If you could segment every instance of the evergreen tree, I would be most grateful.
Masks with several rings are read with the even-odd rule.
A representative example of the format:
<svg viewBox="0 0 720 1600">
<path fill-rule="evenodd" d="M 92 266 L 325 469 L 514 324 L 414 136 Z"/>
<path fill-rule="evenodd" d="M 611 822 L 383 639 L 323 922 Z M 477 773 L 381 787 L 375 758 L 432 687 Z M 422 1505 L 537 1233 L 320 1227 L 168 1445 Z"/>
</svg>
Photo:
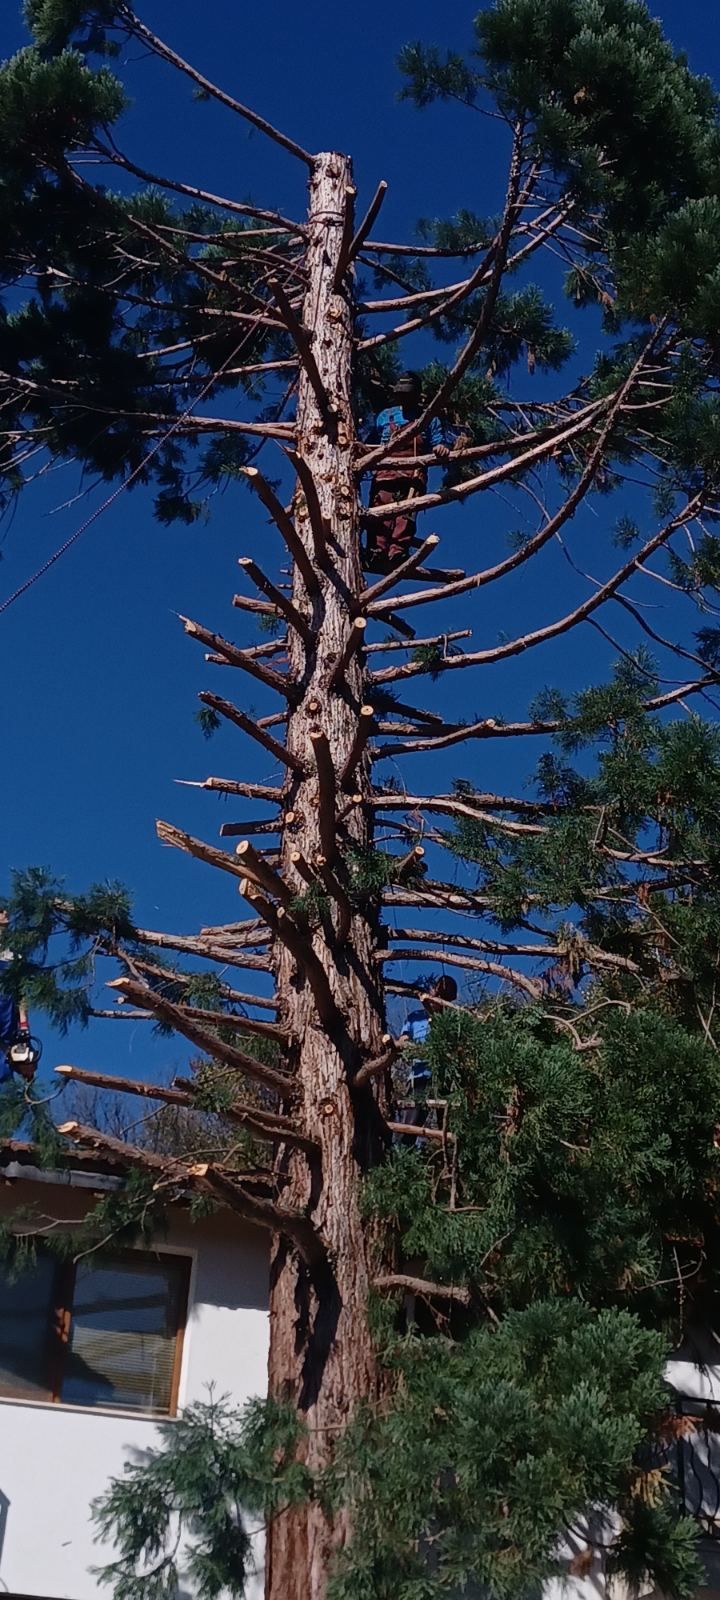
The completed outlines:
<svg viewBox="0 0 720 1600">
<path fill-rule="evenodd" d="M 640 0 L 498 0 L 479 15 L 466 57 L 410 44 L 401 62 L 411 100 L 458 99 L 500 119 L 507 139 L 496 214 L 426 221 L 409 245 L 373 239 L 384 185 L 358 220 L 349 158 L 308 152 L 184 62 L 123 0 L 25 0 L 34 42 L 0 71 L 0 269 L 7 292 L 0 333 L 5 496 L 17 496 L 41 452 L 98 472 L 110 483 L 151 485 L 160 521 L 197 519 L 210 486 L 243 481 L 261 500 L 292 564 L 291 589 L 247 559 L 243 575 L 263 598 L 235 597 L 271 636 L 240 647 L 205 622 L 183 621 L 213 661 L 276 692 L 281 710 L 259 721 L 222 693 L 202 692 L 204 730 L 228 720 L 278 764 L 278 785 L 210 776 L 201 787 L 268 806 L 264 820 L 223 826 L 237 849 L 217 848 L 163 821 L 159 838 L 237 880 L 251 916 L 189 937 L 139 928 L 125 894 L 113 884 L 74 897 L 47 874 L 18 873 L 9 900 L 10 983 L 62 1023 L 89 1020 L 91 962 L 116 964 L 115 991 L 156 1025 L 178 1031 L 207 1061 L 187 1082 L 153 1095 L 241 1128 L 245 1142 L 203 1160 L 124 1146 L 138 1179 L 118 1226 L 143 1209 L 160 1160 L 167 1182 L 265 1227 L 272 1240 L 269 1399 L 235 1418 L 219 1400 L 191 1409 L 146 1462 L 109 1489 L 97 1514 L 120 1548 L 109 1578 L 121 1600 L 175 1593 L 177 1517 L 191 1540 L 191 1575 L 203 1599 L 242 1591 L 251 1559 L 248 1517 L 267 1521 L 266 1600 L 424 1600 L 469 1589 L 518 1600 L 559 1568 L 561 1540 L 590 1516 L 621 1519 L 612 1558 L 617 1570 L 685 1598 L 699 1581 L 693 1534 L 656 1462 L 673 1428 L 662 1364 L 675 1338 L 706 1318 L 717 1293 L 720 905 L 720 735 L 698 715 L 718 680 L 720 275 L 719 130 L 715 92 L 678 57 Z M 309 212 L 297 219 L 165 176 L 121 152 L 125 91 L 110 62 L 130 40 L 141 44 L 284 149 L 310 183 Z M 407 680 L 452 683 L 454 673 L 507 661 L 590 626 L 611 645 L 615 671 L 572 694 L 546 687 L 514 721 L 483 693 L 483 713 L 407 704 Z M 431 566 L 435 535 L 381 577 L 363 578 L 360 529 L 468 501 L 499 486 L 538 522 L 472 573 Z M 422 980 L 394 980 L 396 962 L 463 970 L 476 985 L 463 1004 L 436 1004 L 429 1045 L 441 1123 L 413 1144 L 394 1145 L 393 1075 L 406 1047 L 386 1030 L 386 996 L 417 996 Z M 424 363 L 422 411 L 396 437 L 408 469 L 440 461 L 424 442 L 431 419 L 450 417 L 461 431 L 439 487 L 366 509 L 361 486 L 389 449 L 365 443 L 360 422 L 415 347 Z M 526 784 L 520 796 L 458 778 L 445 794 L 409 793 L 382 763 L 480 740 L 499 765 L 504 740 L 527 742 Z M 538 604 L 531 627 L 472 650 L 448 603 L 502 581 Z M 547 620 L 541 589 L 528 585 L 560 536 L 582 597 Z M 588 576 L 581 511 L 590 498 L 615 535 L 601 546 L 604 576 Z M 630 583 L 640 574 L 674 597 L 672 639 L 657 629 Z M 592 370 L 579 378 L 569 320 L 593 307 L 599 348 Z M 253 461 L 266 439 L 285 450 L 292 500 Z M 272 1002 L 227 983 L 229 967 L 273 973 Z M 114 1148 L 113 1135 L 72 1120 L 61 1136 L 89 1150 Z M 88 178 L 87 152 L 123 176 L 121 193 Z M 418 639 L 413 610 L 440 604 L 435 633 Z M 548 399 L 525 397 L 531 373 L 548 373 Z M 483 547 L 468 509 L 467 552 Z M 105 1088 L 102 1074 L 73 1071 L 73 1079 Z"/>
</svg>

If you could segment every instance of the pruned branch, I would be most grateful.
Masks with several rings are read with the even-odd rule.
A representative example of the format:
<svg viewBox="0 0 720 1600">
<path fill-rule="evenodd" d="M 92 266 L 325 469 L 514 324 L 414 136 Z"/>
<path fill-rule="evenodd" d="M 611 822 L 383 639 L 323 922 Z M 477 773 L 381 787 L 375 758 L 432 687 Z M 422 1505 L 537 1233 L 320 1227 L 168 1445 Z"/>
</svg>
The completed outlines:
<svg viewBox="0 0 720 1600">
<path fill-rule="evenodd" d="M 323 730 L 317 728 L 310 731 L 310 741 L 314 755 L 318 779 L 318 820 L 321 844 L 325 856 L 330 863 L 334 861 L 337 850 L 336 823 L 336 776 L 328 739 Z"/>
<path fill-rule="evenodd" d="M 315 559 L 319 566 L 325 566 L 327 559 L 327 540 L 329 529 L 324 518 L 312 469 L 302 455 L 286 447 L 284 452 L 290 465 L 296 474 L 304 497 L 309 519 Z"/>
<path fill-rule="evenodd" d="M 180 616 L 185 633 L 223 657 L 227 663 L 244 671 L 267 687 L 279 692 L 288 700 L 295 699 L 297 692 L 296 685 L 285 675 L 257 660 L 252 653 L 247 652 L 187 617 Z"/>
<path fill-rule="evenodd" d="M 244 467 L 240 469 L 265 506 L 286 543 L 291 556 L 301 572 L 308 594 L 313 595 L 317 593 L 319 588 L 318 579 L 312 563 L 292 520 L 267 480 L 257 467 Z"/>
<path fill-rule="evenodd" d="M 336 690 L 343 682 L 346 669 L 350 662 L 363 645 L 368 620 L 362 616 L 356 616 L 353 621 L 349 630 L 344 644 L 328 680 L 328 688 L 332 691 Z"/>
<path fill-rule="evenodd" d="M 272 603 L 273 608 L 282 614 L 288 623 L 300 636 L 307 647 L 311 648 L 314 642 L 314 634 L 309 622 L 296 607 L 290 599 L 268 579 L 252 558 L 239 558 L 238 564 L 250 579 Z M 244 604 L 243 597 L 234 597 L 233 604 Z"/>
<path fill-rule="evenodd" d="M 373 706 L 365 704 L 360 707 L 353 743 L 340 777 L 341 787 L 345 790 L 349 790 L 356 771 L 365 751 L 370 734 L 375 713 Z"/>
<path fill-rule="evenodd" d="M 258 725 L 254 720 L 231 703 L 207 691 L 202 691 L 199 696 L 200 701 L 207 705 L 257 741 L 273 757 L 298 775 L 302 775 L 304 771 L 302 763 L 295 755 Z M 216 780 L 213 787 L 219 787 L 220 780 Z"/>
<path fill-rule="evenodd" d="M 176 1085 L 168 1086 L 111 1075 L 67 1065 L 60 1065 L 55 1068 L 56 1074 L 68 1080 L 115 1093 L 129 1094 L 191 1110 L 202 1110 L 193 1093 Z M 317 1150 L 316 1142 L 299 1131 L 291 1120 L 261 1108 L 235 1101 L 232 1106 L 222 1108 L 222 1117 L 232 1124 L 243 1127 L 261 1139 L 276 1143 L 284 1142 L 305 1150 L 309 1155 Z"/>
<path fill-rule="evenodd" d="M 295 1092 L 295 1085 L 291 1078 L 224 1041 L 217 1035 L 196 1023 L 183 1006 L 170 1001 L 148 985 L 143 984 L 132 978 L 124 977 L 110 981 L 108 987 L 123 994 L 133 1003 L 152 1011 L 156 1016 L 190 1041 L 210 1057 L 260 1083 L 284 1100 L 291 1099 Z"/>
<path fill-rule="evenodd" d="M 298 317 L 280 280 L 276 277 L 268 279 L 268 287 L 275 300 L 284 324 L 296 347 L 300 361 L 306 372 L 315 394 L 321 413 L 328 423 L 334 423 L 337 417 L 337 407 L 329 397 L 319 370 L 312 346 L 313 336 Z"/>
</svg>

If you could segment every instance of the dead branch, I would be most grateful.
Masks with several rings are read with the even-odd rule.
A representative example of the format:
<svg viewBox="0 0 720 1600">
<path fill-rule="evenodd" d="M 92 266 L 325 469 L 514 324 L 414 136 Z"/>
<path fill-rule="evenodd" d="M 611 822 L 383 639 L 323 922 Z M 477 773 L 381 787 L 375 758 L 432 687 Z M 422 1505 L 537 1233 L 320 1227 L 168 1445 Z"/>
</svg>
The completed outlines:
<svg viewBox="0 0 720 1600">
<path fill-rule="evenodd" d="M 240 865 L 232 856 L 196 838 L 168 823 L 158 819 L 156 823 L 156 833 L 161 842 L 179 849 L 195 858 L 229 873 L 239 879 L 247 875 L 244 866 Z M 252 846 L 248 843 L 248 851 L 252 851 Z"/>
<path fill-rule="evenodd" d="M 336 284 L 338 288 L 345 273 L 352 264 L 363 247 L 366 239 L 378 215 L 384 200 L 388 185 L 385 180 L 381 180 L 366 212 L 360 223 L 350 244 L 341 274 L 338 268 Z"/>
<path fill-rule="evenodd" d="M 281 821 L 264 820 L 235 823 L 222 823 L 219 830 L 220 837 L 241 837 L 254 835 L 277 834 L 281 828 Z"/>
<path fill-rule="evenodd" d="M 204 1008 L 185 1006 L 186 1013 L 193 1021 L 206 1022 L 211 1026 L 226 1027 L 251 1034 L 258 1037 L 270 1039 L 282 1045 L 287 1045 L 291 1037 L 289 1030 L 279 1024 L 235 1014 L 211 1011 Z"/>
<path fill-rule="evenodd" d="M 341 1017 L 332 994 L 327 974 L 315 953 L 308 937 L 302 933 L 287 912 L 281 908 L 277 915 L 278 936 L 283 940 L 310 986 L 320 1020 L 327 1026 L 335 1028 L 341 1023 Z"/>
<path fill-rule="evenodd" d="M 455 1135 L 447 1133 L 443 1130 L 421 1125 L 409 1125 L 388 1120 L 385 1125 L 390 1133 L 399 1135 L 412 1137 L 416 1136 L 421 1139 L 446 1144 L 455 1144 Z"/>
<path fill-rule="evenodd" d="M 384 653 L 442 645 L 444 646 L 459 639 L 472 637 L 472 629 L 462 629 L 419 639 L 415 638 L 410 642 L 406 643 L 401 640 L 385 640 L 365 645 L 366 653 Z"/>
<path fill-rule="evenodd" d="M 338 908 L 337 938 L 340 945 L 344 944 L 349 934 L 353 912 L 351 903 L 343 886 L 340 882 L 329 861 L 325 855 L 319 853 L 315 858 L 317 872 L 319 879 L 327 893 L 333 898 Z"/>
<path fill-rule="evenodd" d="M 702 504 L 700 495 L 696 495 L 685 508 L 668 522 L 584 602 L 552 623 L 487 650 L 446 656 L 441 664 L 443 672 L 461 667 L 490 664 L 524 652 L 569 631 L 584 621 L 612 597 L 625 581 L 659 548 L 668 542 L 672 534 L 698 514 Z M 424 663 L 408 663 L 402 667 L 386 669 L 374 675 L 375 681 L 383 683 L 423 673 L 430 669 Z"/>
<path fill-rule="evenodd" d="M 329 529 L 323 514 L 312 470 L 302 456 L 287 447 L 284 452 L 297 477 L 304 497 L 310 524 L 315 560 L 320 567 L 327 563 L 327 540 Z"/>
<path fill-rule="evenodd" d="M 266 800 L 271 803 L 281 804 L 282 798 L 282 790 L 278 787 L 216 777 L 209 777 L 204 780 L 184 780 L 176 779 L 175 782 L 183 786 L 201 788 L 209 791 L 225 793 L 240 797 Z"/>
<path fill-rule="evenodd" d="M 258 113 L 237 100 L 206 77 L 155 34 L 133 11 L 123 12 L 123 19 L 131 33 L 145 42 L 152 51 L 187 76 L 199 86 L 203 93 L 215 99 L 240 116 L 278 145 L 313 169 L 314 157 L 296 142 L 280 131 Z"/>
<path fill-rule="evenodd" d="M 120 166 L 152 187 L 165 188 L 201 203 L 219 207 L 239 215 L 247 216 L 279 226 L 279 230 L 306 239 L 306 228 L 297 222 L 282 216 L 278 213 L 263 209 L 248 203 L 243 203 L 220 196 L 195 186 L 152 173 L 136 164 L 114 147 L 105 146 L 96 136 L 95 143 L 99 152 L 112 164 Z"/>
<path fill-rule="evenodd" d="M 330 423 L 334 422 L 337 416 L 337 408 L 330 399 L 322 379 L 312 347 L 313 335 L 304 325 L 298 317 L 280 280 L 276 278 L 268 278 L 268 287 L 275 300 L 283 322 L 295 345 L 301 362 L 305 370 L 316 397 L 322 416 Z"/>
</svg>

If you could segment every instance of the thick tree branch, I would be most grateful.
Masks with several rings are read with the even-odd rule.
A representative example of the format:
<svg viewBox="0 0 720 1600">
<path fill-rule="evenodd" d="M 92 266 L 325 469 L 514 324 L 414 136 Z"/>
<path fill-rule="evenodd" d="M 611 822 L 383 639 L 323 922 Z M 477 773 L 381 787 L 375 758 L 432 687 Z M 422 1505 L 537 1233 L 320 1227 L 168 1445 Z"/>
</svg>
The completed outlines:
<svg viewBox="0 0 720 1600">
<path fill-rule="evenodd" d="M 480 959 L 438 949 L 413 948 L 400 950 L 378 950 L 376 959 L 381 963 L 399 961 L 426 961 L 441 965 L 454 965 L 459 967 L 482 972 L 506 982 L 519 989 L 534 1000 L 541 999 L 543 992 L 542 984 L 531 979 L 523 973 L 496 962 L 484 961 Z"/>
<path fill-rule="evenodd" d="M 129 1094 L 208 1114 L 191 1091 L 173 1085 L 169 1086 L 134 1080 L 84 1069 L 69 1065 L 58 1065 L 54 1071 L 66 1080 L 80 1083 L 114 1093 Z M 219 1114 L 228 1122 L 246 1129 L 260 1138 L 269 1142 L 290 1144 L 311 1154 L 317 1150 L 316 1142 L 298 1131 L 292 1120 L 262 1109 L 262 1107 L 235 1102 L 230 1107 L 224 1106 Z"/>
<path fill-rule="evenodd" d="M 373 1285 L 376 1289 L 387 1291 L 401 1290 L 421 1297 L 446 1299 L 467 1306 L 471 1304 L 471 1294 L 469 1288 L 442 1284 L 401 1273 L 379 1275 L 373 1279 Z"/>
<path fill-rule="evenodd" d="M 227 663 L 246 672 L 257 681 L 283 695 L 286 700 L 296 699 L 297 689 L 291 679 L 260 662 L 251 654 L 196 622 L 181 615 L 180 618 L 186 634 L 224 658 Z"/>
<path fill-rule="evenodd" d="M 149 986 L 127 977 L 122 977 L 111 982 L 108 987 L 122 994 L 133 1003 L 149 1010 L 213 1059 L 249 1077 L 285 1100 L 293 1098 L 296 1086 L 291 1078 L 224 1041 L 216 1034 L 196 1023 L 183 1006 L 173 1003 Z"/>
</svg>

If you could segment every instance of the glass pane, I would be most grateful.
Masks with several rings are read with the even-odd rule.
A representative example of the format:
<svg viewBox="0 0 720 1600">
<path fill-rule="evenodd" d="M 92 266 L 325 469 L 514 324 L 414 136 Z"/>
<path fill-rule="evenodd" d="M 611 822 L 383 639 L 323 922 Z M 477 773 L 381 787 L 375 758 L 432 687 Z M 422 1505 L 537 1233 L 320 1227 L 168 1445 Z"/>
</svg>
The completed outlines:
<svg viewBox="0 0 720 1600">
<path fill-rule="evenodd" d="M 40 1257 L 35 1265 L 12 1282 L 0 1273 L 0 1394 L 45 1400 L 50 1397 L 50 1348 L 54 1317 L 54 1291 L 56 1264 L 49 1257 Z"/>
<path fill-rule="evenodd" d="M 181 1313 L 182 1268 L 180 1264 L 124 1261 L 102 1265 L 79 1263 L 76 1275 L 69 1346 L 65 1359 L 60 1398 L 63 1402 L 168 1413 L 170 1406 L 177 1331 Z"/>
</svg>

